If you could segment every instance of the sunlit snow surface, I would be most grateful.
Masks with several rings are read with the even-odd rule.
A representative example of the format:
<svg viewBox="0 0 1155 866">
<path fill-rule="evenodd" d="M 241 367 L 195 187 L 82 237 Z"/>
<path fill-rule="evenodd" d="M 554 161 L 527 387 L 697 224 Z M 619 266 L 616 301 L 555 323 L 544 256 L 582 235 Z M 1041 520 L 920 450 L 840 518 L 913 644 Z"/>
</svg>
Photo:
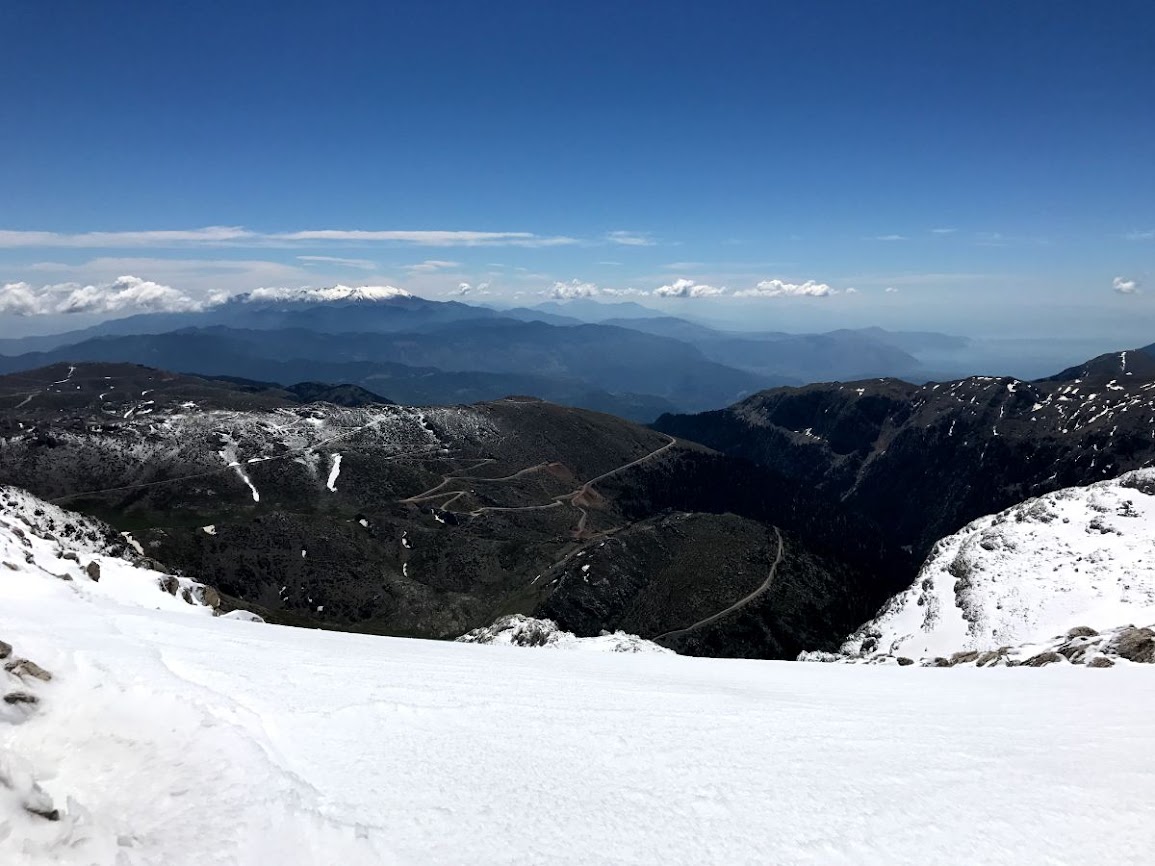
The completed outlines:
<svg viewBox="0 0 1155 866">
<path fill-rule="evenodd" d="M 56 823 L 26 814 L 0 789 L 0 864 L 20 864 L 491 864 L 1014 864 L 1143 863 L 1155 841 L 1155 800 L 1146 795 L 1155 776 L 1155 679 L 1145 664 L 1101 670 L 1072 667 L 946 670 L 697 659 L 662 653 L 587 653 L 379 638 L 213 618 L 157 589 L 154 575 L 143 570 L 132 592 L 62 580 L 21 561 L 0 569 L 0 638 L 56 674 L 52 682 L 34 686 L 42 702 L 23 724 L 0 723 L 0 755 L 37 780 L 63 814 Z"/>
<path fill-rule="evenodd" d="M 1140 469 L 1108 481 L 1056 491 L 977 520 L 937 544 L 911 587 L 891 600 L 878 617 L 853 634 L 842 650 L 851 656 L 881 652 L 916 658 L 1044 641 L 1080 625 L 1101 630 L 1131 624 L 1144 626 L 1155 621 L 1155 469 Z"/>
</svg>

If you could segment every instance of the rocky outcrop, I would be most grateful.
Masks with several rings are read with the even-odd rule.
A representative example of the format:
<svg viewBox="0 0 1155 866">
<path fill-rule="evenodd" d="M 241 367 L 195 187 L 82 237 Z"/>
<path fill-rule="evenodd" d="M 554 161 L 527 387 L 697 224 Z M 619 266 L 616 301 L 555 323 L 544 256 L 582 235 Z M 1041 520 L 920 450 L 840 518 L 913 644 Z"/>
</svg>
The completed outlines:
<svg viewBox="0 0 1155 866">
<path fill-rule="evenodd" d="M 569 632 L 561 630 L 553 620 L 537 619 L 519 614 L 501 617 L 490 626 L 473 630 L 458 638 L 457 642 L 521 647 L 634 653 L 641 652 L 669 653 L 670 651 L 651 642 L 623 632 L 605 633 L 596 637 L 580 638 Z"/>
<path fill-rule="evenodd" d="M 856 655 L 816 652 L 801 653 L 798 661 L 907 666 L 918 664 L 923 667 L 945 668 L 960 667 L 1044 667 L 1056 664 L 1103 668 L 1132 664 L 1155 664 L 1155 626 L 1140 628 L 1129 625 L 1100 631 L 1084 626 L 1072 628 L 1065 634 L 1056 636 L 1046 641 L 981 651 L 970 650 L 957 652 L 947 656 L 925 657 L 919 660 L 884 652 Z"/>
</svg>

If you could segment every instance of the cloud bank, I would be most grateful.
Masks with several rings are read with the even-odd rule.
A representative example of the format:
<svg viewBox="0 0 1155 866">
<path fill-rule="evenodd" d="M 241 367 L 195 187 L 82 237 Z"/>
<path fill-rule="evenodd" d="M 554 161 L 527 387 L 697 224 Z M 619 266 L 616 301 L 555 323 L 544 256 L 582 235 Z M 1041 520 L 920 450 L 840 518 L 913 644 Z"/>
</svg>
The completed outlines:
<svg viewBox="0 0 1155 866">
<path fill-rule="evenodd" d="M 83 285 L 76 283 L 64 283 L 34 286 L 25 282 L 9 283 L 0 287 L 0 313 L 24 316 L 63 313 L 117 314 L 131 312 L 190 312 L 203 309 L 206 304 L 219 302 L 219 295 L 199 301 L 171 287 L 128 275 L 107 283 Z"/>
</svg>

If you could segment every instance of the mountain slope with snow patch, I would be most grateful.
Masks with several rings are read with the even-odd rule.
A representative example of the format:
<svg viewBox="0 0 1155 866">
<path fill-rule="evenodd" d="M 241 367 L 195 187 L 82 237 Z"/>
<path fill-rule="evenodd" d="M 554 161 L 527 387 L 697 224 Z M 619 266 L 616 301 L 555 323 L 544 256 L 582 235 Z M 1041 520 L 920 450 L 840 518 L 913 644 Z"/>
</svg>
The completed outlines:
<svg viewBox="0 0 1155 866">
<path fill-rule="evenodd" d="M 982 518 L 936 544 L 912 586 L 892 599 L 875 618 L 857 631 L 842 647 L 842 654 L 859 657 L 880 653 L 915 658 L 941 656 L 968 650 L 996 650 L 1000 647 L 1046 641 L 1081 625 L 1099 630 L 1155 622 L 1155 469 L 1140 469 L 1087 487 L 1067 488 L 1029 500 L 1000 513 Z"/>
</svg>

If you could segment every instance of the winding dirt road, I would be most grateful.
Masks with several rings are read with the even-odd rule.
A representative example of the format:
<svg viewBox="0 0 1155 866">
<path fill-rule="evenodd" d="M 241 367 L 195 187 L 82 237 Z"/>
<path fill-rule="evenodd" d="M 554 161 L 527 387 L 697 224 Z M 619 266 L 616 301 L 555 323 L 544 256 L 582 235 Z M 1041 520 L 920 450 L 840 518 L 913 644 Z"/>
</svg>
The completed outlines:
<svg viewBox="0 0 1155 866">
<path fill-rule="evenodd" d="M 741 608 L 758 597 L 771 587 L 784 552 L 784 543 L 780 530 L 774 527 L 778 542 L 778 547 L 775 559 L 764 582 L 752 592 L 726 608 L 699 621 L 685 628 L 672 630 L 652 638 L 651 641 L 657 642 L 671 638 L 678 637 L 710 624 L 727 615 Z"/>
</svg>

